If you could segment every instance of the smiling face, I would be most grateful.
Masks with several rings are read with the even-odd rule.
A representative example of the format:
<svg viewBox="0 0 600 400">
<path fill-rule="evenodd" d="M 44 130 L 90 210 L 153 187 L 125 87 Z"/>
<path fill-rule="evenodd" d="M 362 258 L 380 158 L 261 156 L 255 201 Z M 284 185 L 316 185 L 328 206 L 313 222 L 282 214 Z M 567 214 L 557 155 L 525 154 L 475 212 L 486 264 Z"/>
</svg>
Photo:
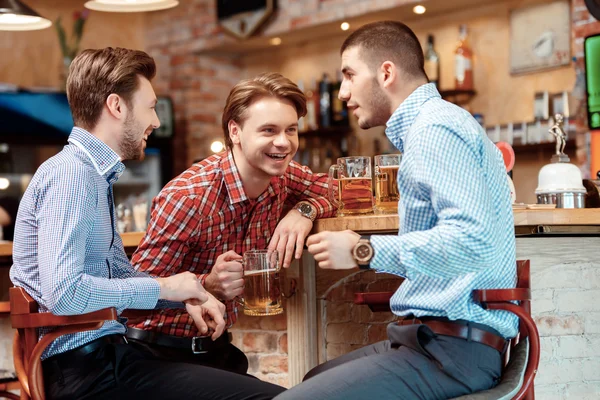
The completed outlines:
<svg viewBox="0 0 600 400">
<path fill-rule="evenodd" d="M 138 89 L 134 92 L 130 103 L 127 107 L 127 114 L 123 126 L 123 133 L 120 139 L 119 144 L 120 153 L 123 160 L 143 160 L 145 156 L 144 151 L 146 147 L 146 142 L 152 131 L 160 126 L 160 122 L 157 116 L 155 109 L 157 100 L 150 81 L 142 77 L 138 77 Z"/>
<path fill-rule="evenodd" d="M 377 126 L 381 126 L 385 124 L 391 115 L 391 102 L 382 88 L 377 78 L 376 72 L 364 62 L 360 56 L 360 50 L 359 46 L 354 46 L 346 49 L 342 54 L 342 63 L 341 67 L 343 74 L 343 79 L 339 93 L 339 99 L 347 103 L 349 111 L 357 117 L 360 128 L 367 129 Z"/>
<path fill-rule="evenodd" d="M 233 121 L 229 121 L 229 128 L 236 164 L 243 179 L 244 175 L 269 180 L 273 177 L 283 175 L 298 148 L 298 115 L 296 109 L 291 101 L 274 97 L 261 97 L 252 103 L 244 113 L 243 120 L 240 124 Z"/>
</svg>

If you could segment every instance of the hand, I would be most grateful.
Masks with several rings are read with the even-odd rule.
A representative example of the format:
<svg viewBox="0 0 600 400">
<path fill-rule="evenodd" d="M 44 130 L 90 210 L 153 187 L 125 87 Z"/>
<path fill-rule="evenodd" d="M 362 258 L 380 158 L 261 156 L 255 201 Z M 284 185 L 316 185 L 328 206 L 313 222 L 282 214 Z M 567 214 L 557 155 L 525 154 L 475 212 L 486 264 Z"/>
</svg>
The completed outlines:
<svg viewBox="0 0 600 400">
<path fill-rule="evenodd" d="M 161 299 L 179 302 L 190 301 L 194 301 L 201 304 L 208 300 L 208 294 L 197 277 L 192 272 L 184 272 L 169 277 L 161 278 L 156 278 L 156 280 L 160 286 L 160 291 L 159 298 Z"/>
<path fill-rule="evenodd" d="M 225 306 L 212 295 L 208 293 L 208 299 L 205 303 L 201 304 L 190 302 L 186 302 L 186 309 L 196 325 L 201 335 L 206 335 L 212 332 L 211 338 L 214 342 L 225 330 L 225 319 L 224 321 Z"/>
<path fill-rule="evenodd" d="M 299 211 L 292 209 L 278 224 L 268 246 L 268 250 L 277 250 L 279 254 L 280 260 L 284 268 L 288 268 L 291 264 L 292 258 L 298 259 L 301 257 L 305 240 L 313 226 L 313 222 L 308 218 L 302 215 Z"/>
<path fill-rule="evenodd" d="M 218 298 L 225 300 L 231 300 L 238 296 L 242 295 L 244 286 L 243 273 L 243 265 L 238 261 L 243 258 L 233 251 L 228 251 L 217 258 L 214 265 L 211 270 L 210 274 L 206 277 L 205 282 L 206 289 Z"/>
<path fill-rule="evenodd" d="M 357 268 L 358 266 L 352 254 L 354 248 L 360 239 L 360 235 L 350 230 L 339 232 L 330 232 L 326 231 L 310 236 L 307 241 L 308 250 L 314 257 L 318 263 L 319 267 L 327 269 L 348 269 Z"/>
</svg>

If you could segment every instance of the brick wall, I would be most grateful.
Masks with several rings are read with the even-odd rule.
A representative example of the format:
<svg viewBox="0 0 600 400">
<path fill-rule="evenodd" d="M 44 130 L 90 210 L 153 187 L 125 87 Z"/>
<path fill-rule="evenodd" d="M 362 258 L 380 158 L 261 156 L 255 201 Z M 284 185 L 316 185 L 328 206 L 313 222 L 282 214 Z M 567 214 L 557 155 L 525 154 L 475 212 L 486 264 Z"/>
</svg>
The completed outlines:
<svg viewBox="0 0 600 400">
<path fill-rule="evenodd" d="M 594 254 L 586 250 L 600 245 L 600 239 L 596 237 L 562 238 L 517 238 L 517 253 L 518 259 L 531 259 L 532 310 L 541 338 L 541 357 L 538 375 L 535 382 L 536 388 L 536 397 L 542 399 L 600 399 L 600 266 Z"/>
<path fill-rule="evenodd" d="M 353 304 L 354 293 L 361 292 L 376 292 L 395 291 L 402 282 L 401 278 L 388 274 L 377 274 L 372 271 L 360 271 L 334 283 L 330 289 L 325 293 L 321 313 L 321 328 L 324 333 L 324 354 L 320 357 L 323 361 L 330 360 L 366 345 L 387 339 L 386 328 L 388 323 L 398 318 L 390 312 L 371 312 L 367 306 Z"/>
</svg>

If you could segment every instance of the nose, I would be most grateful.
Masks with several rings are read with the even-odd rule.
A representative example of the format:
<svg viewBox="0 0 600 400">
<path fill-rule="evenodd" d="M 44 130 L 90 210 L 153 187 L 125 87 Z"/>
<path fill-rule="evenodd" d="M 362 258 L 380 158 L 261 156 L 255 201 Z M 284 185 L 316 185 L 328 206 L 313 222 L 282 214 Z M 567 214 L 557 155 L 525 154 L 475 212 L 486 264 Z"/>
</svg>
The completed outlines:
<svg viewBox="0 0 600 400">
<path fill-rule="evenodd" d="M 350 85 L 349 81 L 345 78 L 343 78 L 338 94 L 338 98 L 342 101 L 347 102 L 350 98 Z"/>
<path fill-rule="evenodd" d="M 290 143 L 290 141 L 285 131 L 281 131 L 278 135 L 275 136 L 273 143 L 276 147 L 288 147 Z"/>
<path fill-rule="evenodd" d="M 161 126 L 160 121 L 157 115 L 156 111 L 154 111 L 154 118 L 152 122 L 152 125 L 154 129 L 157 129 Z"/>
</svg>

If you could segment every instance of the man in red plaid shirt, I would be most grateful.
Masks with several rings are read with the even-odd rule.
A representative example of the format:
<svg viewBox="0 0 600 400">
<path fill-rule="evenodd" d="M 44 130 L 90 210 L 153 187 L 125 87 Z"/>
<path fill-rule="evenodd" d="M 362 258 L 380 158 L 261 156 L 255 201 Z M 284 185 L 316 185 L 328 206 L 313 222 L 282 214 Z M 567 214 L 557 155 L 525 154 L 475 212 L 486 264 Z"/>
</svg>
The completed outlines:
<svg viewBox="0 0 600 400">
<path fill-rule="evenodd" d="M 225 303 L 228 327 L 236 321 L 238 311 L 234 299 L 243 293 L 244 284 L 241 254 L 250 249 L 278 249 L 284 268 L 289 266 L 293 258 L 300 258 L 306 237 L 312 228 L 314 218 L 333 216 L 335 209 L 327 199 L 327 175 L 313 174 L 310 169 L 291 161 L 298 148 L 298 119 L 306 114 L 306 97 L 293 82 L 277 73 L 266 73 L 237 84 L 229 94 L 221 121 L 228 150 L 210 157 L 194 165 L 166 185 L 153 202 L 151 220 L 145 236 L 132 258 L 132 264 L 138 269 L 159 277 L 170 276 L 182 271 L 190 271 L 198 275 L 206 289 Z M 174 308 L 153 312 L 144 322 L 130 325 L 128 337 L 161 357 L 212 366 L 245 374 L 248 366 L 246 355 L 229 343 L 227 333 L 214 342 L 204 337 L 207 332 L 199 332 L 188 314 Z"/>
</svg>

